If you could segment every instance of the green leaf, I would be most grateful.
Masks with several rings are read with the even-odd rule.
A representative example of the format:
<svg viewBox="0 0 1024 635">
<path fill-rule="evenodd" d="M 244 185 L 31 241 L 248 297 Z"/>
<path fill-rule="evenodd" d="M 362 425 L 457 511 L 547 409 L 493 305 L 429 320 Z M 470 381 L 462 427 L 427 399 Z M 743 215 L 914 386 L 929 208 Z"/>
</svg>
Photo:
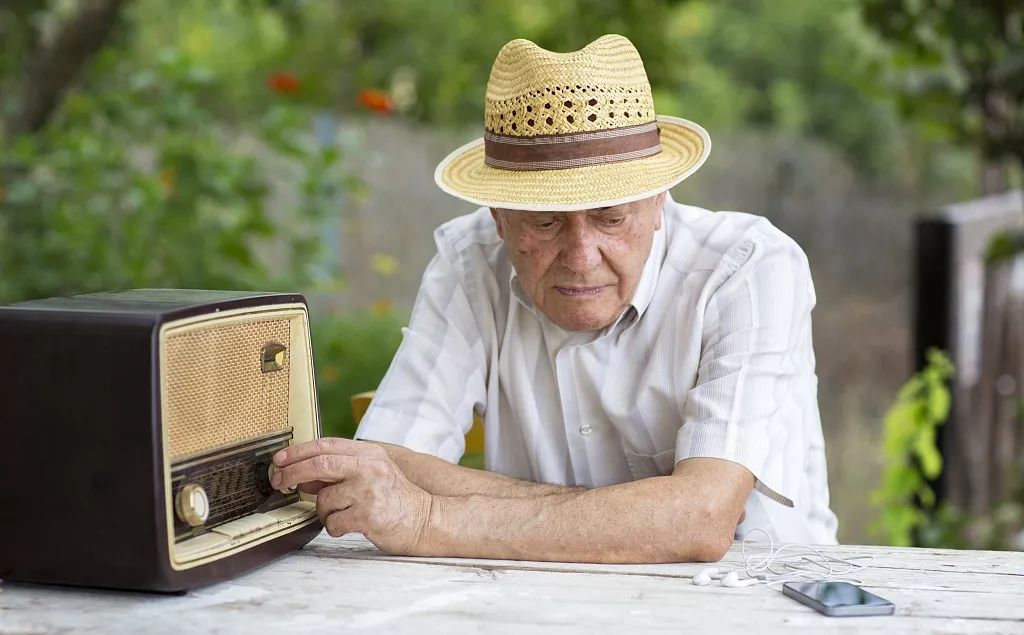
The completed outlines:
<svg viewBox="0 0 1024 635">
<path fill-rule="evenodd" d="M 985 258 L 987 264 L 991 265 L 999 263 L 1016 257 L 1024 252 L 1024 232 L 1011 231 L 1007 231 L 996 234 L 990 241 L 986 249 Z"/>
<path fill-rule="evenodd" d="M 929 414 L 931 418 L 936 424 L 940 424 L 945 421 L 948 416 L 950 407 L 950 395 L 948 390 L 943 383 L 929 391 L 928 396 L 929 400 L 928 404 Z"/>
<path fill-rule="evenodd" d="M 935 505 L 935 497 L 934 490 L 926 484 L 921 486 L 917 493 L 920 500 L 923 506 L 930 508 Z"/>
<path fill-rule="evenodd" d="M 923 475 L 929 479 L 934 479 L 940 474 L 942 466 L 942 458 L 935 444 L 935 429 L 931 427 L 923 427 L 918 432 L 915 442 L 914 450 L 921 464 L 921 470 Z"/>
</svg>

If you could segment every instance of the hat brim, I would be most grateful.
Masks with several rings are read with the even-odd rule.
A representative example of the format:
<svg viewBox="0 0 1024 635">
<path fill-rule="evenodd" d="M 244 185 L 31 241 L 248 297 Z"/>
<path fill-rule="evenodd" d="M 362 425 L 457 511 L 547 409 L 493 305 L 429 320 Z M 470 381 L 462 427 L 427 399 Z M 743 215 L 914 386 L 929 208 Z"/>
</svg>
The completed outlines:
<svg viewBox="0 0 1024 635">
<path fill-rule="evenodd" d="M 537 211 L 576 211 L 616 205 L 647 198 L 670 188 L 694 173 L 705 161 L 710 153 L 711 141 L 707 131 L 696 123 L 676 117 L 658 116 L 661 152 L 651 157 L 583 167 L 547 170 L 510 170 L 491 167 L 484 163 L 484 145 L 482 137 L 455 150 L 439 163 L 435 171 L 435 181 L 442 190 L 469 202 L 488 207 Z"/>
</svg>

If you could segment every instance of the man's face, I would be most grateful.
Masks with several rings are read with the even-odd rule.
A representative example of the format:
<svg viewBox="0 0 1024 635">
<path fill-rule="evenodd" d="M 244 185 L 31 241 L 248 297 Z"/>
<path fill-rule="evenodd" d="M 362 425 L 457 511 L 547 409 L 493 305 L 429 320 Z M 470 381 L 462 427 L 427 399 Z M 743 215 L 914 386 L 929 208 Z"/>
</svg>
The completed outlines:
<svg viewBox="0 0 1024 635">
<path fill-rule="evenodd" d="M 617 319 L 633 297 L 651 248 L 654 232 L 661 227 L 665 193 L 653 197 L 617 206 L 576 212 L 537 212 L 491 208 L 499 236 L 505 241 L 521 286 L 537 308 L 556 324 L 568 330 L 602 329 Z"/>
</svg>

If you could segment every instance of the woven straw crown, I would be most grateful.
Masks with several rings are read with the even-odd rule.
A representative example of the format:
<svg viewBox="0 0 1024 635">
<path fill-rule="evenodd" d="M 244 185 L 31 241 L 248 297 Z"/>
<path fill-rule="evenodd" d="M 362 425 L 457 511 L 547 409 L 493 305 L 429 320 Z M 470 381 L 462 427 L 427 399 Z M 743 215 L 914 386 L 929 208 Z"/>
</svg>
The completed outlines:
<svg viewBox="0 0 1024 635">
<path fill-rule="evenodd" d="M 550 52 L 525 39 L 516 39 L 505 45 L 496 57 L 487 86 L 484 107 L 485 136 L 454 151 L 438 165 L 434 179 L 443 190 L 466 200 L 491 207 L 559 211 L 579 210 L 613 205 L 651 196 L 683 180 L 704 162 L 710 149 L 710 139 L 701 126 L 679 118 L 656 116 L 651 89 L 639 53 L 629 40 L 619 35 L 604 35 L 576 52 L 562 53 Z"/>
<path fill-rule="evenodd" d="M 651 89 L 640 56 L 630 41 L 620 36 L 605 35 L 577 52 L 556 53 L 543 49 L 524 39 L 512 40 L 501 49 L 492 68 L 485 98 L 485 127 L 488 131 L 513 136 L 560 134 L 616 128 L 655 121 L 655 113 Z"/>
</svg>

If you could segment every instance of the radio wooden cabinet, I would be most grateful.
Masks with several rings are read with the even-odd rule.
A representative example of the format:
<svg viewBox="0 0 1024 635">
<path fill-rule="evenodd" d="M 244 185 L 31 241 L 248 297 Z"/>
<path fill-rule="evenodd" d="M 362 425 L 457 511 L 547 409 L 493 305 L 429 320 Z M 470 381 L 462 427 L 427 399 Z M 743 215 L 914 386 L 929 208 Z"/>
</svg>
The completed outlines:
<svg viewBox="0 0 1024 635">
<path fill-rule="evenodd" d="M 296 491 L 275 491 L 270 485 L 271 456 L 282 447 L 320 437 L 307 304 L 299 294 L 192 290 L 142 289 L 43 299 L 0 307 L 0 429 L 7 449 L 0 463 L 0 579 L 158 591 L 178 591 L 223 579 L 301 547 L 320 532 L 314 498 Z"/>
</svg>

